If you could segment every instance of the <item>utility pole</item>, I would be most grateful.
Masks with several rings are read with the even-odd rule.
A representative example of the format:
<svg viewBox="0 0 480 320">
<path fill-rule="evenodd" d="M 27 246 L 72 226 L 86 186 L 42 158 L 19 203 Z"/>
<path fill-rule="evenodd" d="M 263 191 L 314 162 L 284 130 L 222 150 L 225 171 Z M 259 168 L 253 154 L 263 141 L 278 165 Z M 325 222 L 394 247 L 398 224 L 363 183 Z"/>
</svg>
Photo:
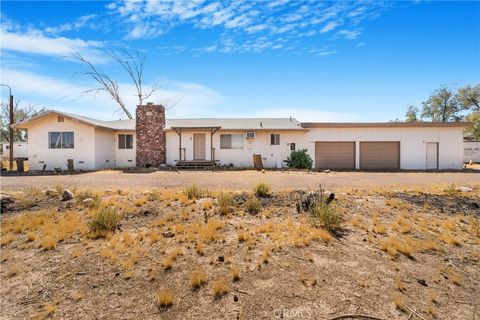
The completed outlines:
<svg viewBox="0 0 480 320">
<path fill-rule="evenodd" d="M 13 130 L 12 126 L 14 123 L 13 101 L 13 96 L 11 93 L 11 87 L 7 85 L 3 84 L 0 84 L 0 85 L 8 88 L 9 90 L 9 114 L 10 118 L 9 125 L 9 170 L 13 172 Z"/>
</svg>

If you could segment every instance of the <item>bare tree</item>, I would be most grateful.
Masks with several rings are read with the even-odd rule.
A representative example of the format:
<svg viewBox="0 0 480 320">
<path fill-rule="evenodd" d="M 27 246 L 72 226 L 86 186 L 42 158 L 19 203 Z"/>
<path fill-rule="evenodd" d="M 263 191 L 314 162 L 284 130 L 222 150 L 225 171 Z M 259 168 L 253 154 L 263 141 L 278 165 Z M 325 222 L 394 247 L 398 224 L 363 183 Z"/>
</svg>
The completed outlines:
<svg viewBox="0 0 480 320">
<path fill-rule="evenodd" d="M 46 111 L 45 109 L 36 110 L 36 109 L 33 105 L 22 106 L 22 105 L 19 99 L 15 99 L 13 112 L 14 122 L 15 123 L 37 116 Z M 10 117 L 9 104 L 2 102 L 0 112 L 0 141 L 9 142 L 9 127 Z M 15 129 L 13 138 L 14 142 L 27 141 L 28 137 L 28 131 L 21 129 Z"/>
<path fill-rule="evenodd" d="M 143 76 L 146 58 L 146 56 L 137 51 L 134 55 L 125 49 L 119 52 L 105 50 L 104 52 L 120 65 L 124 71 L 126 71 L 130 78 L 133 82 L 137 91 L 136 95 L 138 99 L 138 104 L 142 105 L 144 100 L 148 99 L 159 88 L 155 83 L 149 92 L 144 92 L 143 85 Z M 72 57 L 86 64 L 89 70 L 82 73 L 94 79 L 100 86 L 86 91 L 84 93 L 96 92 L 95 94 L 101 91 L 108 93 L 111 97 L 120 107 L 129 119 L 132 119 L 132 115 L 128 110 L 120 93 L 118 82 L 109 75 L 99 69 L 92 63 L 77 52 Z"/>
</svg>

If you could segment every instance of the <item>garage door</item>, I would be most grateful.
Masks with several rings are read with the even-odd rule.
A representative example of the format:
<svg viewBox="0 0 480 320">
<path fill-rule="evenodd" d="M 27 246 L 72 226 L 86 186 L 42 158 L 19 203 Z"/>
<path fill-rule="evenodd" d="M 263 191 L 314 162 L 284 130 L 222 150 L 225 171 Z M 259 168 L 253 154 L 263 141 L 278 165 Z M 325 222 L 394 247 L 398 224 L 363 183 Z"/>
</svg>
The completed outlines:
<svg viewBox="0 0 480 320">
<path fill-rule="evenodd" d="M 360 142 L 360 169 L 380 169 L 393 170 L 400 169 L 400 142 L 396 141 L 390 141 L 386 142 Z"/>
<path fill-rule="evenodd" d="M 348 169 L 355 170 L 355 142 L 315 142 L 315 169 Z"/>
</svg>

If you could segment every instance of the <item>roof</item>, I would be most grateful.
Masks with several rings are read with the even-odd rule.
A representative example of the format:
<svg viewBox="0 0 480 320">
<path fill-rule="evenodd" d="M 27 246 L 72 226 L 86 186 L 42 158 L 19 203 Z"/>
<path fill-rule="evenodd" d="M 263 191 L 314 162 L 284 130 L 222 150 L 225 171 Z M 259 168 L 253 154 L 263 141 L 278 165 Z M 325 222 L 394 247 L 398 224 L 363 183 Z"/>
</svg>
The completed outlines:
<svg viewBox="0 0 480 320">
<path fill-rule="evenodd" d="M 166 125 L 165 129 L 178 128 L 192 129 L 209 128 L 216 128 L 221 127 L 222 130 L 304 130 L 299 121 L 293 118 L 199 118 L 197 119 L 166 119 Z M 14 128 L 27 128 L 30 123 L 50 115 L 55 114 L 63 116 L 67 118 L 74 119 L 93 126 L 98 127 L 115 130 L 123 130 L 127 131 L 134 130 L 136 125 L 135 119 L 108 121 L 100 120 L 69 113 L 51 110 L 40 115 L 13 125 Z"/>
<path fill-rule="evenodd" d="M 402 122 L 348 123 L 316 122 L 307 122 L 301 123 L 294 118 L 197 118 L 193 119 L 166 119 L 166 124 L 165 129 L 168 130 L 173 128 L 185 130 L 219 128 L 223 130 L 305 130 L 311 128 L 364 128 L 405 127 L 466 127 L 471 123 L 465 122 Z M 93 126 L 113 130 L 134 131 L 136 124 L 135 119 L 107 121 L 91 118 L 69 113 L 51 110 L 34 117 L 12 125 L 15 128 L 27 128 L 30 123 L 50 115 L 55 114 L 61 115 L 67 118 L 74 119 Z"/>
<path fill-rule="evenodd" d="M 306 123 L 301 123 L 303 128 L 363 128 L 367 128 L 400 127 L 406 127 L 410 128 L 415 127 L 467 127 L 471 124 L 468 122 L 386 122 L 364 123 L 346 123 L 308 122 Z"/>
<path fill-rule="evenodd" d="M 293 118 L 201 118 L 197 119 L 166 119 L 166 129 L 177 128 L 187 128 L 191 129 L 198 128 L 212 128 L 219 127 L 223 130 L 303 130 L 299 121 Z"/>
</svg>

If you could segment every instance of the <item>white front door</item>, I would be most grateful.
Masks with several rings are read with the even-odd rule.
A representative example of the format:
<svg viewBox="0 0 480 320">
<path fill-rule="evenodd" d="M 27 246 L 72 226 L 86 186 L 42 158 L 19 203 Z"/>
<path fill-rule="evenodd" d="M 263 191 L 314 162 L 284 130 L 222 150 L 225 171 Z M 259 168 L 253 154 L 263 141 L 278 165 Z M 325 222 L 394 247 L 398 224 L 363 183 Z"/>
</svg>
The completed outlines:
<svg viewBox="0 0 480 320">
<path fill-rule="evenodd" d="M 434 170 L 438 169 L 438 143 L 436 142 L 427 142 L 426 145 L 426 169 L 428 170 L 432 169 Z"/>
<path fill-rule="evenodd" d="M 193 143 L 194 147 L 193 154 L 193 160 L 205 160 L 206 158 L 206 135 L 203 133 L 194 133 L 193 136 Z"/>
</svg>

